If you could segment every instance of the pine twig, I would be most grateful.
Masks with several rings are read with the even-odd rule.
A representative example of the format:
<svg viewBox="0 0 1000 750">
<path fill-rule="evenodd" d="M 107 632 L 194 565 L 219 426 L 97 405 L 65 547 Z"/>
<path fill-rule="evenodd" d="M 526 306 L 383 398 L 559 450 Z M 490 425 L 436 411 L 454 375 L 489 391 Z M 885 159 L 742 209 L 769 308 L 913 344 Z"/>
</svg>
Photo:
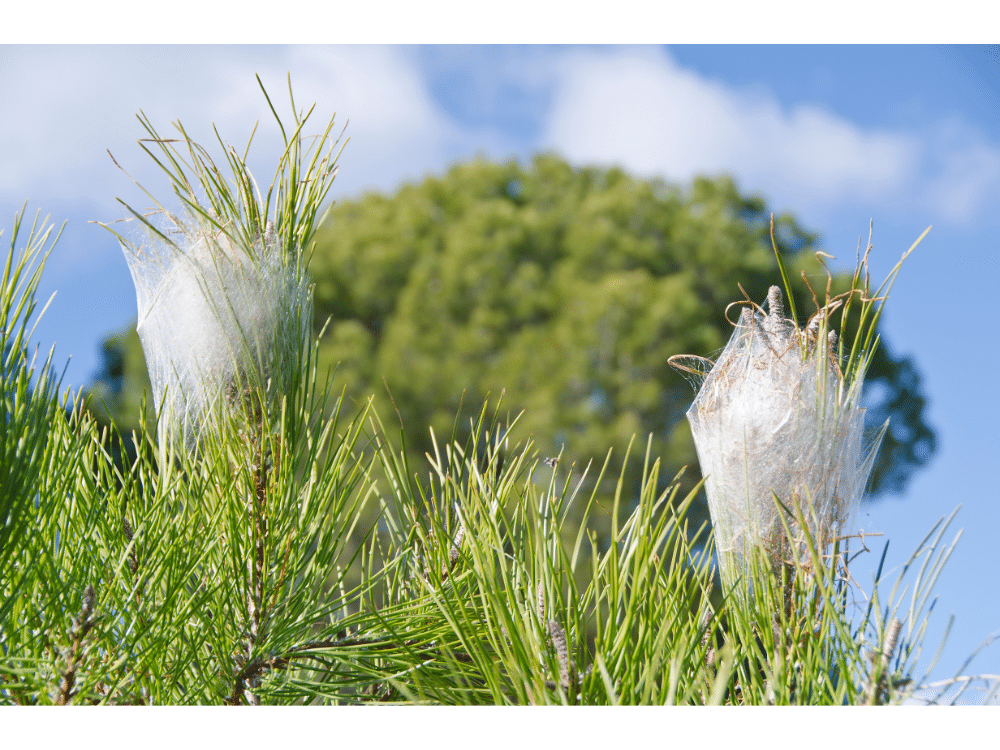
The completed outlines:
<svg viewBox="0 0 1000 750">
<path fill-rule="evenodd" d="M 74 689 L 81 650 L 85 638 L 95 623 L 92 617 L 96 596 L 93 586 L 88 584 L 85 590 L 81 609 L 71 631 L 72 645 L 66 660 L 66 669 L 62 676 L 59 697 L 56 705 L 65 706 L 70 702 L 74 695 Z"/>
</svg>

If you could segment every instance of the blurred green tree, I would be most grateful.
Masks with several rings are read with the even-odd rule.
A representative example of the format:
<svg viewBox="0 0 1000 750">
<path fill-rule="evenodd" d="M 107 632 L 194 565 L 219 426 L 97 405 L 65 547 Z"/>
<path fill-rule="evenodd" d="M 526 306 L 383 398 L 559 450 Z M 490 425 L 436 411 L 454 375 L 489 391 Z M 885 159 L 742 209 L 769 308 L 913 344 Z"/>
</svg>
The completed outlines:
<svg viewBox="0 0 1000 750">
<path fill-rule="evenodd" d="M 425 452 L 431 451 L 430 426 L 441 438 L 457 426 L 459 438 L 488 395 L 512 417 L 523 410 L 519 434 L 531 434 L 543 456 L 563 455 L 563 465 L 601 464 L 610 447 L 620 457 L 634 434 L 641 452 L 650 433 L 653 453 L 665 462 L 665 482 L 686 464 L 685 486 L 699 480 L 696 455 L 684 413 L 694 397 L 691 387 L 666 361 L 678 352 L 711 356 L 723 347 L 733 329 L 723 311 L 744 294 L 762 304 L 769 286 L 780 281 L 769 235 L 769 212 L 763 197 L 741 195 L 731 178 L 697 178 L 687 190 L 659 180 L 638 180 L 619 169 L 575 168 L 554 155 L 540 155 L 528 165 L 477 160 L 455 166 L 446 175 L 403 186 L 394 196 L 373 193 L 337 204 L 318 233 L 310 268 L 315 287 L 316 330 L 329 321 L 321 351 L 321 367 L 336 366 L 336 386 L 360 406 L 372 396 L 383 419 L 398 410 L 413 467 L 426 477 Z M 869 409 L 880 421 L 893 420 L 873 473 L 873 492 L 900 491 L 913 471 L 931 458 L 936 435 L 926 422 L 918 372 L 911 360 L 894 357 L 883 343 L 868 372 Z M 107 406 L 106 416 L 129 428 L 139 425 L 140 390 L 148 385 L 135 331 L 114 336 L 104 343 L 104 367 L 93 390 Z M 803 273 L 822 299 L 828 276 L 814 254 L 818 240 L 788 214 L 775 218 L 776 239 L 791 274 Z M 799 316 L 816 310 L 809 288 L 800 279 Z M 834 276 L 833 293 L 850 288 L 848 275 Z M 641 459 L 630 476 L 638 488 Z"/>
<path fill-rule="evenodd" d="M 89 390 L 90 409 L 103 425 L 114 421 L 123 434 L 140 428 L 145 424 L 151 425 L 155 418 L 155 406 L 152 402 L 152 390 L 140 341 L 133 324 L 124 330 L 105 339 L 101 345 L 101 368 Z"/>
</svg>

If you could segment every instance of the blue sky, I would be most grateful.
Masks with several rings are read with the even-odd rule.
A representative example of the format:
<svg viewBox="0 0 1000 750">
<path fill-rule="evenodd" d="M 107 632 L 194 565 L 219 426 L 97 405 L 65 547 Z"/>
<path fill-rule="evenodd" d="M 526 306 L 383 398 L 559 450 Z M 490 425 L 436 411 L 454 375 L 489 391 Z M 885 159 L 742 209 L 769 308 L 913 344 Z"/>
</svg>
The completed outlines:
<svg viewBox="0 0 1000 750">
<path fill-rule="evenodd" d="M 686 182 L 695 174 L 731 173 L 745 192 L 760 192 L 776 211 L 792 210 L 844 266 L 852 265 L 858 240 L 874 221 L 873 278 L 880 279 L 928 225 L 934 227 L 900 274 L 884 319 L 885 338 L 895 354 L 913 357 L 920 371 L 940 446 L 931 464 L 913 479 L 905 494 L 863 506 L 858 524 L 892 539 L 886 565 L 899 566 L 937 519 L 962 504 L 953 528 L 965 531 L 939 582 L 924 664 L 928 664 L 950 613 L 957 617 L 934 677 L 948 677 L 986 636 L 1000 629 L 1000 564 L 995 549 L 1000 523 L 1000 462 L 996 459 L 998 359 L 992 297 L 1000 260 L 1000 47 L 696 46 L 667 47 L 311 47 L 10 47 L 0 48 L 0 224 L 8 237 L 14 213 L 24 201 L 68 225 L 42 279 L 43 295 L 59 290 L 35 337 L 45 348 L 55 341 L 57 362 L 71 356 L 66 382 L 84 386 L 97 369 L 99 340 L 135 318 L 135 295 L 124 258 L 112 236 L 89 220 L 112 221 L 125 216 L 115 196 L 141 207 L 149 204 L 105 152 L 154 194 L 166 185 L 134 142 L 143 135 L 133 113 L 141 109 L 165 131 L 179 117 L 198 140 L 211 142 L 210 122 L 232 143 L 243 145 L 256 119 L 261 121 L 251 165 L 262 176 L 276 160 L 277 136 L 253 76 L 255 71 L 279 100 L 290 71 L 298 103 L 317 103 L 318 120 L 336 110 L 339 123 L 350 122 L 333 196 L 353 196 L 366 189 L 390 190 L 473 156 L 526 159 L 539 150 L 555 150 L 576 164 L 619 164 L 634 173 Z M 968 671 L 1000 673 L 1000 643 L 980 654 Z M 864 583 L 871 577 L 860 561 L 853 574 Z"/>
</svg>

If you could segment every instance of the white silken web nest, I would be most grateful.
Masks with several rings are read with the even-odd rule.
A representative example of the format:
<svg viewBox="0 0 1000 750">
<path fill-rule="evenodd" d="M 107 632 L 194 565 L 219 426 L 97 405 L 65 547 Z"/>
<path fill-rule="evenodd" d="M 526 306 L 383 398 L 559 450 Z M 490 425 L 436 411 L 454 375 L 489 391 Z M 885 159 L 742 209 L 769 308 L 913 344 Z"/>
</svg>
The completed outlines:
<svg viewBox="0 0 1000 750">
<path fill-rule="evenodd" d="M 304 270 L 280 250 L 271 221 L 253 243 L 242 242 L 201 217 L 189 216 L 186 222 L 172 217 L 174 240 L 152 230 L 143 246 L 122 243 L 136 289 L 138 312 L 137 331 L 142 344 L 159 417 L 158 438 L 162 449 L 170 443 L 194 451 L 204 429 L 240 408 L 251 393 L 258 391 L 273 397 L 287 392 L 301 365 L 300 358 L 311 327 L 311 296 Z"/>
<path fill-rule="evenodd" d="M 703 476 L 724 584 L 732 584 L 745 572 L 750 546 L 761 545 L 774 566 L 790 561 L 796 547 L 803 551 L 806 531 L 820 549 L 834 543 L 846 529 L 862 497 L 885 426 L 867 440 L 864 432 L 865 410 L 859 403 L 864 374 L 862 367 L 846 382 L 836 357 L 836 333 L 827 330 L 828 307 L 817 312 L 802 331 L 785 317 L 781 290 L 773 285 L 768 292 L 768 313 L 757 307 L 744 307 L 729 342 L 704 379 L 693 404 L 687 412 Z"/>
</svg>

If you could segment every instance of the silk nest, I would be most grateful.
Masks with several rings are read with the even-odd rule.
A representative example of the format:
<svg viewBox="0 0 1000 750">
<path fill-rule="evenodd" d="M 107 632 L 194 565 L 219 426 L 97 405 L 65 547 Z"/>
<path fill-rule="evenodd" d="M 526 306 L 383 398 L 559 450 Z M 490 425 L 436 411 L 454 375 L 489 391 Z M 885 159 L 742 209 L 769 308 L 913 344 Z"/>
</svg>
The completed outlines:
<svg viewBox="0 0 1000 750">
<path fill-rule="evenodd" d="M 271 398 L 287 391 L 301 364 L 300 358 L 311 326 L 311 298 L 303 269 L 283 259 L 272 224 L 250 245 L 206 222 L 193 219 L 186 222 L 175 221 L 174 241 L 152 237 L 140 247 L 123 247 L 137 292 L 138 329 L 158 411 L 158 433 L 161 449 L 169 443 L 194 451 L 204 433 L 241 406 L 255 391 Z"/>
<path fill-rule="evenodd" d="M 760 307 L 744 307 L 728 344 L 710 370 L 687 414 L 703 474 L 723 579 L 732 583 L 743 571 L 750 545 L 762 545 L 772 564 L 779 564 L 804 546 L 806 531 L 821 548 L 833 543 L 848 528 L 865 488 L 884 428 L 873 437 L 865 440 L 865 409 L 858 405 L 864 373 L 846 384 L 835 355 L 836 334 L 826 331 L 822 309 L 802 331 L 784 316 L 782 292 L 775 286 L 769 290 L 767 314 Z M 784 514 L 790 537 L 779 514 Z"/>
</svg>

